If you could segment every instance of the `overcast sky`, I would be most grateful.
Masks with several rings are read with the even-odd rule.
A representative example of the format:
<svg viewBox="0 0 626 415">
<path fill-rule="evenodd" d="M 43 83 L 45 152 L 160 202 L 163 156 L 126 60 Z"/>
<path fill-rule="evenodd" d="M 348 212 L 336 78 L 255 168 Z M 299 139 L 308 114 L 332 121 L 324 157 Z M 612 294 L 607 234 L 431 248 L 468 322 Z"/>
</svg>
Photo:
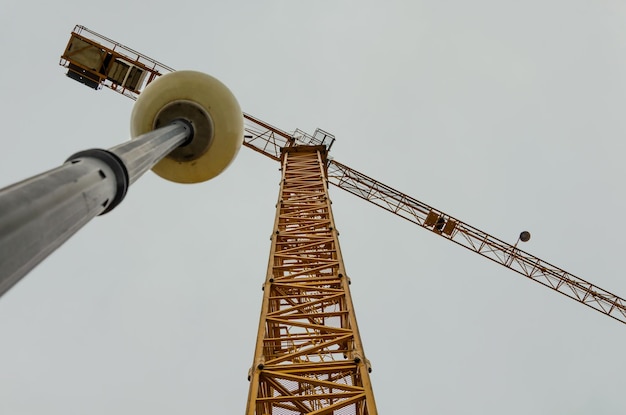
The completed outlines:
<svg viewBox="0 0 626 415">
<path fill-rule="evenodd" d="M 0 42 L 4 56 L 0 67 L 1 187 L 56 166 L 80 149 L 112 147 L 128 138 L 132 101 L 109 90 L 93 91 L 68 78 L 58 63 L 75 23 L 87 27 L 177 69 L 203 70 L 230 86 L 245 111 L 284 130 L 321 128 L 336 135 L 333 158 L 512 244 L 523 229 L 533 236 L 522 248 L 624 298 L 626 277 L 623 266 L 626 156 L 626 3 L 620 0 L 434 1 L 276 1 L 76 2 L 24 2 L 5 0 L 0 15 Z M 0 299 L 0 413 L 15 415 L 243 414 L 248 391 L 247 373 L 252 361 L 279 181 L 278 163 L 244 148 L 225 174 L 198 186 L 170 183 L 149 172 L 132 187 L 123 203 L 111 213 L 98 217 Z M 365 351 L 373 366 L 372 381 L 380 414 L 614 414 L 623 412 L 626 326 L 334 187 L 330 191 Z"/>
</svg>

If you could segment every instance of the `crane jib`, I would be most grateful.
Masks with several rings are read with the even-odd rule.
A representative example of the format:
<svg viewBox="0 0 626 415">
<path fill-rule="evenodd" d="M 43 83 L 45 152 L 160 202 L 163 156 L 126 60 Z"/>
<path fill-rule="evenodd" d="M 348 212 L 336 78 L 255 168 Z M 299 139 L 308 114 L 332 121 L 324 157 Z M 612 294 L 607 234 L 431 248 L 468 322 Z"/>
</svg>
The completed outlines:
<svg viewBox="0 0 626 415">
<path fill-rule="evenodd" d="M 472 251 L 623 323 L 626 323 L 626 300 L 512 245 L 490 235 L 422 202 L 334 160 L 329 160 L 327 164 L 328 181 L 338 187 Z M 84 27 L 76 25 L 60 62 L 62 66 L 68 68 L 68 76 L 92 88 L 107 87 L 134 100 L 148 84 L 157 77 L 174 69 Z M 243 145 L 276 161 L 280 161 L 282 148 L 306 144 L 308 140 L 315 140 L 317 134 L 310 136 L 298 130 L 292 134 L 279 129 L 255 117 L 244 113 L 245 129 Z M 101 59 L 96 66 L 86 58 L 92 55 L 76 51 L 95 46 Z M 334 139 L 333 135 L 324 136 L 325 132 L 319 129 L 321 138 L 330 140 L 330 144 L 325 143 L 329 149 Z M 143 75 L 136 79 L 131 76 L 131 71 L 134 66 L 136 75 L 141 69 Z"/>
</svg>

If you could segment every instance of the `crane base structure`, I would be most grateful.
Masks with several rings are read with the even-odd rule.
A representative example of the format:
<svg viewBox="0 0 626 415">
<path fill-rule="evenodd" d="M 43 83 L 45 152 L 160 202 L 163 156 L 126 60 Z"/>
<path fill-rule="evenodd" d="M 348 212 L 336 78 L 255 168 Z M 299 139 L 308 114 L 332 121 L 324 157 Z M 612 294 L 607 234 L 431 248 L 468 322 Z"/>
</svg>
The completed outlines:
<svg viewBox="0 0 626 415">
<path fill-rule="evenodd" d="M 328 195 L 326 146 L 287 146 L 282 153 L 282 176 L 274 226 L 254 359 L 249 377 L 250 387 L 246 415 L 338 414 L 345 415 L 377 415 L 369 374 L 372 369 L 364 354 L 349 289 L 350 281 L 346 275 Z"/>
</svg>

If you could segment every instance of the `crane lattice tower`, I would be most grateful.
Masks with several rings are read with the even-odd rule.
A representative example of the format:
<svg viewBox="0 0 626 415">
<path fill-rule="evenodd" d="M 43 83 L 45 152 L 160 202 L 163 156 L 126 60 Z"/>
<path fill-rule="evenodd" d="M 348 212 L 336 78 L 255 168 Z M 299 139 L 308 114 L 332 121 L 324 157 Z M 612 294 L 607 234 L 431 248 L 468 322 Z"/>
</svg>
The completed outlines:
<svg viewBox="0 0 626 415">
<path fill-rule="evenodd" d="M 264 292 L 253 366 L 250 373 L 250 386 L 246 415 L 336 414 L 372 415 L 377 413 L 369 377 L 370 365 L 364 354 L 349 289 L 350 279 L 346 276 L 328 194 L 326 146 L 297 146 L 285 148 L 282 154 L 282 174 Z"/>
</svg>

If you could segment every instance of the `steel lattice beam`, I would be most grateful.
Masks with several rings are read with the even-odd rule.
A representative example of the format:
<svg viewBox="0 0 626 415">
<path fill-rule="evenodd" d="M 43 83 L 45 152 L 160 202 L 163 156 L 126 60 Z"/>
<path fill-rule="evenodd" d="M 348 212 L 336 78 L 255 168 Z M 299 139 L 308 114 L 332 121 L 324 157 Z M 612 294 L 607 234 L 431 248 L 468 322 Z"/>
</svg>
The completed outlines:
<svg viewBox="0 0 626 415">
<path fill-rule="evenodd" d="M 284 150 L 282 177 L 271 248 L 253 367 L 250 373 L 250 389 L 246 415 L 284 414 L 333 414 L 336 409 L 347 415 L 373 415 L 377 413 L 369 378 L 369 365 L 364 355 L 349 291 L 349 280 L 346 276 L 331 210 L 325 173 L 325 147 L 295 146 Z"/>
<path fill-rule="evenodd" d="M 359 172 L 333 160 L 329 163 L 328 174 L 329 182 L 336 186 L 435 233 L 560 293 L 592 308 L 621 322 L 626 324 L 626 301 L 618 296 L 518 248 L 490 235 L 420 201 L 379 182 Z"/>
</svg>

